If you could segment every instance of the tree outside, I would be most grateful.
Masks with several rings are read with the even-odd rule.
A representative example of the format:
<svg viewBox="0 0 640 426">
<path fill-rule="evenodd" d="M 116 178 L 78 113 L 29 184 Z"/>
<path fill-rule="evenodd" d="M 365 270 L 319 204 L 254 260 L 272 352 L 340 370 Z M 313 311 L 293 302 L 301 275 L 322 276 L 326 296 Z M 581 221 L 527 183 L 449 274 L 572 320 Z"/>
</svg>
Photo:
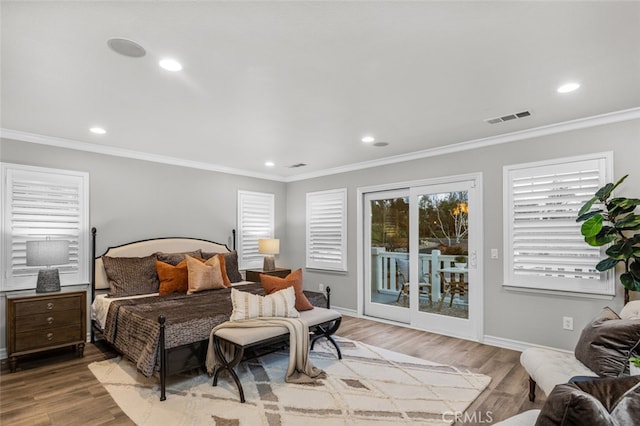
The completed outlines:
<svg viewBox="0 0 640 426">
<path fill-rule="evenodd" d="M 421 252 L 428 252 L 436 248 L 441 250 L 443 254 L 455 254 L 464 255 L 468 253 L 467 245 L 468 233 L 468 193 L 465 191 L 423 195 L 419 199 L 419 236 Z M 393 199 L 376 200 L 371 202 L 372 226 L 371 232 L 372 240 L 372 246 L 383 247 L 389 252 L 408 252 L 409 222 L 409 207 L 408 198 L 395 198 Z"/>
</svg>

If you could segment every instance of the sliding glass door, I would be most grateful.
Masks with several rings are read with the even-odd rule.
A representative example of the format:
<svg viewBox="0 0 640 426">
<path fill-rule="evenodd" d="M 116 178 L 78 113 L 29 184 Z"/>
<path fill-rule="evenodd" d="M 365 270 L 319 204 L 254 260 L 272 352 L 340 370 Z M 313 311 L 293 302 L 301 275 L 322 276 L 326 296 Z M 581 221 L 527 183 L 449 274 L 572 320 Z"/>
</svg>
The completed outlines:
<svg viewBox="0 0 640 426">
<path fill-rule="evenodd" d="M 365 207 L 364 211 L 366 235 L 365 246 L 365 280 L 368 284 L 365 289 L 365 311 L 366 315 L 408 323 L 410 319 L 409 312 L 409 285 L 410 281 L 409 258 L 409 190 L 399 190 L 370 193 L 365 195 Z"/>
<path fill-rule="evenodd" d="M 364 315 L 406 323 L 427 330 L 475 340 L 481 340 L 482 324 L 482 283 L 479 265 L 481 230 L 480 175 L 472 175 L 433 182 L 424 181 L 396 190 L 363 192 L 364 280 Z"/>
</svg>

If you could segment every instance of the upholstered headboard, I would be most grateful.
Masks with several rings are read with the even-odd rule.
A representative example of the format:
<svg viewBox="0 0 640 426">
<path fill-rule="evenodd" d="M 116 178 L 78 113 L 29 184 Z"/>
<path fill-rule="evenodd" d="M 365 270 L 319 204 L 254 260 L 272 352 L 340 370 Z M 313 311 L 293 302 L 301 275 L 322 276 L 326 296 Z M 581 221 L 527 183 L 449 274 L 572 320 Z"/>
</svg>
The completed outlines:
<svg viewBox="0 0 640 426">
<path fill-rule="evenodd" d="M 114 247 L 108 248 L 105 253 L 99 256 L 95 257 L 95 247 L 96 229 L 92 229 L 94 253 L 94 276 L 93 289 L 109 289 L 109 285 L 106 273 L 102 259 L 104 255 L 112 257 L 141 257 L 148 256 L 154 253 L 159 252 L 171 253 L 192 251 L 200 249 L 204 252 L 219 253 L 226 253 L 230 251 L 228 247 L 224 244 L 201 239 L 177 237 L 151 239 L 147 240 L 133 242 Z"/>
</svg>

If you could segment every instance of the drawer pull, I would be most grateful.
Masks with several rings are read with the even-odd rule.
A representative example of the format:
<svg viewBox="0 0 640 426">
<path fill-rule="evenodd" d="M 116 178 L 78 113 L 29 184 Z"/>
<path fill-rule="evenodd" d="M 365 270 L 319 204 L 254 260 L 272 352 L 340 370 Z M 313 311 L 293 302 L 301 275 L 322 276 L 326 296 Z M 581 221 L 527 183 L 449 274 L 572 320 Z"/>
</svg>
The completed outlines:
<svg viewBox="0 0 640 426">
<path fill-rule="evenodd" d="M 54 322 L 54 318 L 52 317 L 48 317 L 47 319 L 47 323 L 50 324 L 52 324 Z"/>
<path fill-rule="evenodd" d="M 54 335 L 52 334 L 54 333 L 47 333 L 47 340 L 51 341 L 52 340 Z"/>
<path fill-rule="evenodd" d="M 52 310 L 54 306 L 54 303 L 50 302 L 48 303 L 47 304 L 47 308 L 48 310 Z"/>
</svg>

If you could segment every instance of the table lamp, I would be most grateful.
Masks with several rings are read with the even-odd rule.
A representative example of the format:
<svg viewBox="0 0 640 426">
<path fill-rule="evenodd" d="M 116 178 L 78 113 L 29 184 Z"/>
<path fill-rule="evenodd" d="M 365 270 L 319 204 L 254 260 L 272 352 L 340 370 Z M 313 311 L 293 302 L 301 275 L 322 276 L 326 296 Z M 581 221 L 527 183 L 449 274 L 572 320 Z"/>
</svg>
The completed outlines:
<svg viewBox="0 0 640 426">
<path fill-rule="evenodd" d="M 61 240 L 49 240 L 31 241 L 27 241 L 26 246 L 26 250 L 27 266 L 46 266 L 46 269 L 39 269 L 36 289 L 36 293 L 43 293 L 60 291 L 60 285 L 59 272 L 57 268 L 50 268 L 54 265 L 63 265 L 69 263 L 69 241 Z"/>
<path fill-rule="evenodd" d="M 258 239 L 258 252 L 265 255 L 263 263 L 263 271 L 271 271 L 275 270 L 275 259 L 273 255 L 279 254 L 279 239 Z"/>
</svg>

